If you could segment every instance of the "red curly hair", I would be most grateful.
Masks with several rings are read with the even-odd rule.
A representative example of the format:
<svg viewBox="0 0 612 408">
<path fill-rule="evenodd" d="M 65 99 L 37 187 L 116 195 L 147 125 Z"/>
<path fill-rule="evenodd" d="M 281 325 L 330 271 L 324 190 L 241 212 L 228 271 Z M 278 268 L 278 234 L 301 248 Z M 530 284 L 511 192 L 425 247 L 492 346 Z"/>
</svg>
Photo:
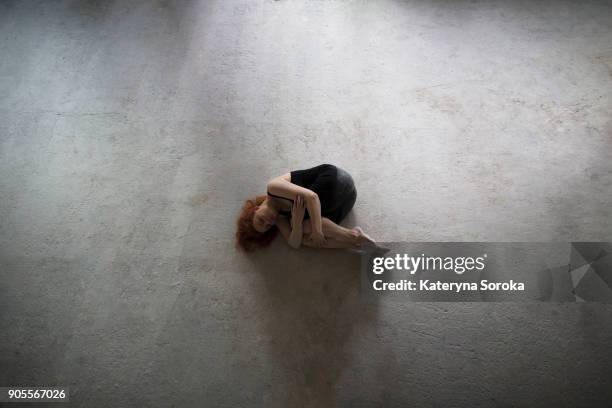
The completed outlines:
<svg viewBox="0 0 612 408">
<path fill-rule="evenodd" d="M 246 201 L 242 208 L 237 221 L 236 244 L 237 246 L 247 252 L 251 252 L 257 248 L 262 248 L 267 246 L 273 241 L 279 231 L 276 226 L 273 226 L 265 232 L 263 233 L 256 230 L 253 225 L 253 220 L 254 214 L 258 206 L 262 204 L 266 198 L 265 194 Z"/>
</svg>

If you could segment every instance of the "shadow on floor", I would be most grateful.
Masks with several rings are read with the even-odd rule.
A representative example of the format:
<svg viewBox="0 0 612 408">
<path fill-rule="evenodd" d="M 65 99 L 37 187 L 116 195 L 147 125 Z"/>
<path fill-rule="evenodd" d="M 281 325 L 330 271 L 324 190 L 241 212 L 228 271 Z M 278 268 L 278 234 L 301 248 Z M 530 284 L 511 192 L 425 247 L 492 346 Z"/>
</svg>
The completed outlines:
<svg viewBox="0 0 612 408">
<path fill-rule="evenodd" d="M 275 378 L 275 388 L 266 393 L 265 400 L 267 406 L 336 406 L 335 386 L 351 358 L 346 348 L 353 337 L 359 335 L 364 326 L 377 320 L 377 304 L 365 303 L 360 294 L 360 255 L 341 250 L 292 249 L 278 239 L 269 249 L 259 252 L 252 257 L 255 269 L 262 277 L 272 311 L 267 317 L 267 329 L 271 338 L 269 354 L 274 359 L 273 364 L 281 378 Z"/>
</svg>

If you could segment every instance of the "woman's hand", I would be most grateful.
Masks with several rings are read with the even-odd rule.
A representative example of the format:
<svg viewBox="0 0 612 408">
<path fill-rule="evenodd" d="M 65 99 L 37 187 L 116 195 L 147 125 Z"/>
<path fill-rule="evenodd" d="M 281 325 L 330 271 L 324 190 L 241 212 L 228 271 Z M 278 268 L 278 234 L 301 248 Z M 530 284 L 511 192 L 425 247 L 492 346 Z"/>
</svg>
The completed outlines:
<svg viewBox="0 0 612 408">
<path fill-rule="evenodd" d="M 293 229 L 301 227 L 304 219 L 305 209 L 305 204 L 302 195 L 298 194 L 295 199 L 293 204 L 291 218 L 291 225 Z"/>
<path fill-rule="evenodd" d="M 315 248 L 319 248 L 323 247 L 326 241 L 324 235 L 321 233 L 316 231 L 312 231 L 309 237 L 310 241 L 310 242 Z"/>
</svg>

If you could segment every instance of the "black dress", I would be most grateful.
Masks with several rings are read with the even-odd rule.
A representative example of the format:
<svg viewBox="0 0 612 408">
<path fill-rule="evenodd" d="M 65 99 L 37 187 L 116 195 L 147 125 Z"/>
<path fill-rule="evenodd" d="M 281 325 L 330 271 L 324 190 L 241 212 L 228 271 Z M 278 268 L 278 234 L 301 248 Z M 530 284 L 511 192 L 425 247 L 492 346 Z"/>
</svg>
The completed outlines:
<svg viewBox="0 0 612 408">
<path fill-rule="evenodd" d="M 357 194 L 353 179 L 347 171 L 330 164 L 323 164 L 308 169 L 291 171 L 291 182 L 314 192 L 318 195 L 321 206 L 321 216 L 328 218 L 336 223 L 340 223 L 352 209 L 356 200 Z M 281 211 L 281 214 L 290 216 L 290 212 Z M 310 218 L 306 209 L 304 219 Z M 286 199 L 272 194 L 268 192 L 269 196 Z"/>
</svg>

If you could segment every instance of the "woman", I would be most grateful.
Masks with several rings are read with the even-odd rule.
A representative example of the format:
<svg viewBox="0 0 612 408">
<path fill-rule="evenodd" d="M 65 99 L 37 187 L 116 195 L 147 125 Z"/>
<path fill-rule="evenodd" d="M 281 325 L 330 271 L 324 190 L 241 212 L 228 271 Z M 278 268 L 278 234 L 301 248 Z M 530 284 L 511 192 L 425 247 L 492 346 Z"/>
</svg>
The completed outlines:
<svg viewBox="0 0 612 408">
<path fill-rule="evenodd" d="M 273 179 L 268 183 L 266 196 L 259 196 L 246 202 L 238 219 L 237 244 L 247 251 L 269 245 L 279 231 L 292 248 L 298 248 L 302 245 L 317 248 L 359 248 L 375 246 L 375 242 L 358 227 L 348 229 L 338 225 L 352 208 L 356 200 L 357 195 L 353 179 L 346 171 L 331 164 L 323 164 L 312 168 L 292 171 Z"/>
</svg>

